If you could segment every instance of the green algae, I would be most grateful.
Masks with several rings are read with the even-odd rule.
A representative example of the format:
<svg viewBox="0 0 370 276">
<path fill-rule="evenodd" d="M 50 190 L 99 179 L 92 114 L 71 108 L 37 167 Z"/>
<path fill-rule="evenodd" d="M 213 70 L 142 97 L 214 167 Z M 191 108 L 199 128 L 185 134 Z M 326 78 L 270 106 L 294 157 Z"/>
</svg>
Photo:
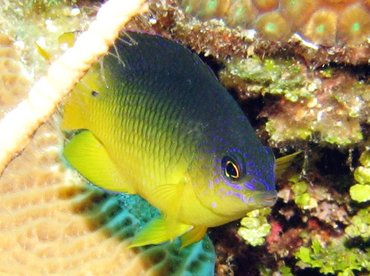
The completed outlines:
<svg viewBox="0 0 370 276">
<path fill-rule="evenodd" d="M 365 202 L 370 200 L 370 185 L 354 184 L 350 189 L 350 195 L 352 199 L 358 202 Z"/>
<path fill-rule="evenodd" d="M 342 147 L 347 147 L 363 141 L 364 137 L 364 131 L 361 124 L 366 123 L 370 100 L 365 97 L 370 92 L 368 85 L 357 82 L 353 80 L 343 80 L 338 77 L 340 83 L 334 88 L 331 80 L 325 81 L 316 96 L 307 100 L 302 98 L 299 102 L 281 101 L 274 105 L 265 108 L 264 115 L 267 119 L 265 128 L 269 135 L 272 143 L 282 143 L 294 140 L 304 140 L 318 143 L 334 145 Z"/>
<path fill-rule="evenodd" d="M 362 153 L 360 160 L 361 165 L 357 167 L 355 171 L 354 172 L 354 178 L 356 182 L 350 189 L 350 195 L 352 199 L 358 202 L 365 202 L 370 200 L 370 150 L 367 150 Z"/>
<path fill-rule="evenodd" d="M 263 59 L 257 56 L 253 55 L 247 58 L 230 58 L 226 60 L 225 67 L 220 73 L 220 79 L 226 87 L 236 90 L 238 97 L 242 100 L 260 96 L 265 97 L 278 96 L 274 105 L 265 107 L 262 116 L 268 118 L 264 128 L 270 136 L 271 142 L 278 143 L 294 140 L 305 140 L 346 147 L 362 141 L 364 137 L 362 123 L 369 123 L 370 103 L 370 87 L 368 82 L 357 79 L 329 66 L 314 70 L 308 68 L 298 61 L 289 58 L 269 57 Z"/>
<path fill-rule="evenodd" d="M 225 85 L 231 87 L 237 85 L 237 83 L 246 88 L 246 90 L 251 96 L 261 94 L 263 95 L 268 94 L 284 96 L 288 101 L 296 102 L 302 98 L 312 98 L 318 87 L 316 80 L 308 81 L 304 76 L 305 72 L 303 66 L 298 62 L 288 59 L 276 59 L 268 58 L 263 60 L 254 55 L 253 57 L 244 59 L 230 59 L 226 64 L 226 68 L 221 72 L 220 76 Z"/>
<path fill-rule="evenodd" d="M 359 159 L 360 163 L 364 166 L 368 168 L 370 168 L 370 149 L 368 149 L 362 153 Z M 368 182 L 370 182 L 370 178 L 367 178 Z"/>
<path fill-rule="evenodd" d="M 238 230 L 238 235 L 243 238 L 246 243 L 254 246 L 258 246 L 264 244 L 265 238 L 271 230 L 271 227 L 267 220 L 267 216 L 271 212 L 271 208 L 264 208 L 248 212 L 247 215 L 240 222 L 241 226 Z"/>
<path fill-rule="evenodd" d="M 356 215 L 351 218 L 351 223 L 345 230 L 346 233 L 349 237 L 354 238 L 360 237 L 363 239 L 369 239 L 370 237 L 370 207 L 367 207 L 367 208 L 359 210 Z"/>
<path fill-rule="evenodd" d="M 263 276 L 279 275 L 280 276 L 293 276 L 292 269 L 284 264 L 278 268 L 278 271 L 274 272 L 273 270 L 269 268 L 263 267 L 260 268 L 260 275 Z"/>
<path fill-rule="evenodd" d="M 366 244 L 370 236 L 370 207 L 368 206 L 361 209 L 360 205 L 356 208 L 360 208 L 355 215 L 349 218 L 343 233 L 340 238 L 332 238 L 326 244 L 322 242 L 317 238 L 312 238 L 311 242 L 311 246 L 305 246 L 301 247 L 296 251 L 295 256 L 298 261 L 296 265 L 302 269 L 310 267 L 318 269 L 322 274 L 351 275 L 355 275 L 356 271 L 366 272 L 370 271 L 370 249 Z M 370 175 L 367 169 L 370 164 L 370 157 L 369 150 L 365 150 L 359 158 L 360 164 L 353 173 L 356 183 L 350 189 L 350 195 L 353 200 L 361 203 L 369 200 L 370 192 L 366 187 L 370 187 Z M 307 191 L 307 183 L 294 181 L 292 187 L 295 194 L 294 200 L 298 206 L 304 209 L 307 205 L 309 201 L 304 197 L 297 198 L 297 196 L 304 195 Z M 351 239 L 357 239 L 357 244 L 350 244 Z M 361 246 L 357 245 L 360 241 Z"/>
<path fill-rule="evenodd" d="M 269 133 L 271 141 L 280 142 L 289 141 L 298 139 L 301 140 L 309 140 L 312 135 L 312 130 L 304 126 L 297 126 L 294 128 L 286 128 L 286 131 L 282 131 L 279 125 L 280 123 L 278 119 L 276 118 L 272 118 L 267 122 L 266 123 L 265 128 L 268 133 Z"/>
<path fill-rule="evenodd" d="M 317 202 L 311 195 L 309 189 L 308 190 L 309 185 L 306 181 L 302 180 L 300 180 L 298 175 L 293 175 L 289 180 L 292 184 L 292 186 L 291 186 L 295 196 L 294 195 L 294 200 L 298 207 L 302 209 L 311 209 L 317 207 Z"/>
<path fill-rule="evenodd" d="M 361 155 L 359 159 L 360 163 L 360 167 L 359 165 L 354 172 L 354 180 L 357 182 L 352 186 L 350 188 L 350 193 L 351 199 L 357 202 L 361 203 L 370 202 L 370 150 L 366 149 Z M 368 206 L 364 208 L 359 210 L 351 219 L 351 224 L 347 226 L 345 230 L 346 234 L 352 238 L 360 237 L 364 239 L 370 239 L 370 207 Z"/>
<path fill-rule="evenodd" d="M 346 248 L 342 241 L 337 241 L 327 245 L 322 245 L 318 239 L 314 239 L 310 247 L 302 247 L 295 253 L 295 257 L 298 259 L 297 266 L 304 268 L 317 268 L 322 274 L 333 274 L 345 276 L 354 275 L 354 271 L 361 271 L 365 269 L 370 270 L 370 252 L 365 252 L 357 248 Z"/>
<path fill-rule="evenodd" d="M 22 6 L 22 8 L 25 12 L 32 13 L 38 13 L 43 12 L 47 13 L 49 12 L 51 8 L 57 7 L 61 7 L 61 5 L 71 5 L 75 4 L 78 0 L 27 0 L 23 1 L 18 1 L 18 5 Z"/>
</svg>

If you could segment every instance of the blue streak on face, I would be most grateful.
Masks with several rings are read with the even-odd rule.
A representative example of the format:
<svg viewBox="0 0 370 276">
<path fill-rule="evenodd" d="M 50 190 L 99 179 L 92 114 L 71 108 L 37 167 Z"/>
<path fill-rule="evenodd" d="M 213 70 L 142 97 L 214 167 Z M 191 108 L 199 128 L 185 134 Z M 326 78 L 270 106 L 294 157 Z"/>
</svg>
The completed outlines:
<svg viewBox="0 0 370 276">
<path fill-rule="evenodd" d="M 255 186 L 247 182 L 245 182 L 244 185 L 246 188 L 253 191 L 256 190 Z"/>
<path fill-rule="evenodd" d="M 239 184 L 233 184 L 229 182 L 227 182 L 227 185 L 232 188 L 236 190 L 243 190 L 243 186 Z"/>
<path fill-rule="evenodd" d="M 239 199 L 245 203 L 249 202 L 248 201 L 246 197 L 242 194 L 232 191 L 227 191 L 226 194 L 228 196 L 233 196 Z"/>
</svg>

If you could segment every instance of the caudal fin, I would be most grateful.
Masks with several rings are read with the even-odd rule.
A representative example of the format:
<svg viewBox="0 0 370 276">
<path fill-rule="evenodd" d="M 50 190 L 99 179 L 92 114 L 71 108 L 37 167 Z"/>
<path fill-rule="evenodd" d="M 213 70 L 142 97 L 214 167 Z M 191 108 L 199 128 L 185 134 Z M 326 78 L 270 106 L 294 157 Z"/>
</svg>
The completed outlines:
<svg viewBox="0 0 370 276">
<path fill-rule="evenodd" d="M 292 163 L 298 155 L 302 153 L 303 152 L 299 151 L 294 153 L 293 153 L 276 159 L 275 166 L 275 174 L 277 178 L 281 177 L 281 176 L 287 169 Z"/>
</svg>

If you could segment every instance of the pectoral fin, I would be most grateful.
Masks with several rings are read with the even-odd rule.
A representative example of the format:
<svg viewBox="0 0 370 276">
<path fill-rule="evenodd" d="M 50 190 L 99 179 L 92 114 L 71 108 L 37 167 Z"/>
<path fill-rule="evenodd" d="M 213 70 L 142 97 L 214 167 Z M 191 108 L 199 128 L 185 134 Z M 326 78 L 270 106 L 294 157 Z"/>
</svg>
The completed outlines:
<svg viewBox="0 0 370 276">
<path fill-rule="evenodd" d="M 175 224 L 167 220 L 163 217 L 159 217 L 151 221 L 146 225 L 144 227 L 138 234 L 136 234 L 129 248 L 153 244 L 158 244 L 175 239 L 177 237 L 183 234 L 191 228 L 191 225 L 188 225 L 180 223 L 179 222 Z"/>
<path fill-rule="evenodd" d="M 207 229 L 207 227 L 203 226 L 195 226 L 194 228 L 184 234 L 181 238 L 182 246 L 180 247 L 185 247 L 202 239 L 206 233 Z"/>
<path fill-rule="evenodd" d="M 275 164 L 275 174 L 277 178 L 281 177 L 281 176 L 287 169 L 292 163 L 295 158 L 301 153 L 303 152 L 299 151 L 288 155 L 284 156 L 276 159 Z"/>
<path fill-rule="evenodd" d="M 66 159 L 78 172 L 91 182 L 96 185 L 108 190 L 121 192 L 132 193 L 134 192 L 132 188 L 122 181 L 120 174 L 115 165 L 110 158 L 104 147 L 95 137 L 90 131 L 83 131 L 73 137 L 71 141 L 65 146 L 63 153 Z"/>
<path fill-rule="evenodd" d="M 170 218 L 171 221 L 176 221 L 178 216 L 179 211 L 182 201 L 182 197 L 184 189 L 185 184 L 182 182 L 178 182 L 180 183 L 158 185 L 157 187 L 153 189 L 152 193 L 153 197 L 158 199 L 159 202 L 165 203 L 165 205 L 169 207 L 164 210 L 166 217 Z"/>
</svg>

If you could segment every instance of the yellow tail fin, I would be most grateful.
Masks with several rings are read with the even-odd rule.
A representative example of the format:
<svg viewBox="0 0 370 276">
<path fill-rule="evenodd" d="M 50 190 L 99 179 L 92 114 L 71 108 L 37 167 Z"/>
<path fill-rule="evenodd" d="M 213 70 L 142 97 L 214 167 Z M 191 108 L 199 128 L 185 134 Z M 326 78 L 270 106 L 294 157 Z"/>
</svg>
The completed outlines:
<svg viewBox="0 0 370 276">
<path fill-rule="evenodd" d="M 303 152 L 299 151 L 288 155 L 284 156 L 276 159 L 275 166 L 275 172 L 276 178 L 278 178 L 282 176 L 282 175 L 292 163 L 298 155 L 302 153 Z"/>
</svg>

